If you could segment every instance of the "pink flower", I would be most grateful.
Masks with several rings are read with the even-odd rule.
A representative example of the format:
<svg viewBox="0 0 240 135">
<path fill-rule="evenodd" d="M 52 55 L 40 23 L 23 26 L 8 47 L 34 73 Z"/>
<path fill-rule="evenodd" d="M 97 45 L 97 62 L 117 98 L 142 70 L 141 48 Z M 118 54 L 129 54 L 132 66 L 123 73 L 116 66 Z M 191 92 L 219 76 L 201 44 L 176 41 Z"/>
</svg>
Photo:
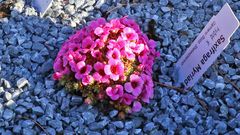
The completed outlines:
<svg viewBox="0 0 240 135">
<path fill-rule="evenodd" d="M 112 59 L 116 60 L 120 60 L 120 55 L 121 57 L 120 51 L 116 48 L 112 49 L 114 50 L 109 50 L 107 53 L 107 57 L 109 60 Z"/>
<path fill-rule="evenodd" d="M 141 110 L 142 106 L 140 102 L 138 101 L 134 101 L 132 109 L 132 112 L 139 112 Z"/>
<path fill-rule="evenodd" d="M 128 60 L 135 60 L 135 55 L 132 50 L 128 45 L 125 45 L 124 49 L 121 51 L 121 55 L 125 56 Z"/>
<path fill-rule="evenodd" d="M 53 75 L 53 79 L 56 80 L 60 80 L 63 75 L 63 74 L 59 72 L 55 72 Z"/>
<path fill-rule="evenodd" d="M 105 74 L 104 70 L 105 64 L 98 62 L 95 64 L 94 65 L 94 69 L 97 71 L 93 74 L 93 78 L 97 81 L 101 83 L 108 83 L 109 81 L 109 76 Z"/>
<path fill-rule="evenodd" d="M 143 74 L 141 74 L 141 76 L 144 82 L 144 85 L 148 87 L 153 87 L 154 85 L 152 79 L 153 78 L 149 75 Z"/>
<path fill-rule="evenodd" d="M 117 100 L 121 97 L 123 96 L 123 87 L 120 85 L 116 85 L 113 87 L 108 87 L 106 90 L 106 94 L 113 100 Z"/>
<path fill-rule="evenodd" d="M 97 27 L 94 31 L 94 35 L 95 34 L 99 36 L 104 32 L 102 28 L 101 27 Z"/>
<path fill-rule="evenodd" d="M 91 55 L 95 58 L 100 59 L 102 57 L 102 53 L 98 50 L 93 50 L 92 52 L 91 50 Z"/>
<path fill-rule="evenodd" d="M 125 40 L 133 41 L 137 41 L 138 39 L 138 35 L 135 31 L 135 30 L 129 27 L 127 27 L 123 29 L 122 38 Z"/>
<path fill-rule="evenodd" d="M 132 42 L 128 44 L 130 45 L 129 46 L 134 53 L 140 54 L 144 49 L 144 44 L 137 44 L 133 42 Z"/>
<path fill-rule="evenodd" d="M 150 87 L 144 86 L 143 90 L 140 96 L 142 98 L 140 98 L 143 102 L 148 103 L 151 101 L 149 100 L 153 98 L 154 91 L 153 87 Z"/>
<path fill-rule="evenodd" d="M 120 101 L 120 102 L 125 104 L 126 105 L 130 105 L 135 98 L 134 96 L 130 94 L 124 93 Z"/>
<path fill-rule="evenodd" d="M 92 84 L 94 81 L 93 77 L 91 75 L 88 75 L 84 76 L 82 80 L 82 84 L 86 86 L 87 85 Z"/>
<path fill-rule="evenodd" d="M 86 53 L 91 50 L 95 48 L 96 44 L 94 44 L 94 42 L 90 36 L 86 37 L 84 40 L 83 38 L 82 45 L 82 52 L 85 53 Z"/>
<path fill-rule="evenodd" d="M 111 76 L 109 77 L 115 81 L 116 81 L 120 78 L 119 77 L 123 75 L 124 71 L 124 66 L 122 62 L 120 61 L 113 60 L 109 60 L 108 65 L 105 66 L 104 69 L 105 74 Z"/>
<path fill-rule="evenodd" d="M 76 66 L 77 71 L 79 71 L 75 74 L 75 78 L 79 80 L 83 78 L 83 76 L 87 75 L 91 72 L 92 68 L 92 66 L 90 65 L 86 65 L 85 62 L 81 61 L 82 62 L 78 62 Z"/>
<path fill-rule="evenodd" d="M 63 64 L 63 62 L 61 58 L 57 58 L 54 63 L 53 68 L 55 71 L 62 71 L 64 69 Z"/>
<path fill-rule="evenodd" d="M 144 83 L 142 79 L 138 75 L 132 74 L 130 77 L 130 82 L 125 83 L 125 84 L 124 86 L 126 91 L 133 94 L 135 96 L 137 96 L 141 94 L 143 85 Z"/>
</svg>

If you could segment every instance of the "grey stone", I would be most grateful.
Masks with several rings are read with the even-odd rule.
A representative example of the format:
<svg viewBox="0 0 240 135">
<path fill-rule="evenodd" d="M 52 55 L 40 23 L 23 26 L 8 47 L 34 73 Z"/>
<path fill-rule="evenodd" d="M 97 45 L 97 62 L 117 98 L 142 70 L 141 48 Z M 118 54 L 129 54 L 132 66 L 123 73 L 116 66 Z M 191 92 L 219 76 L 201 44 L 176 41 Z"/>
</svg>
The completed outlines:
<svg viewBox="0 0 240 135">
<path fill-rule="evenodd" d="M 15 109 L 17 106 L 17 105 L 13 100 L 9 100 L 9 101 L 5 103 L 5 107 L 6 106 L 11 109 Z"/>
<path fill-rule="evenodd" d="M 27 110 L 27 109 L 21 106 L 18 106 L 15 110 L 17 113 L 22 114 L 26 112 Z"/>
<path fill-rule="evenodd" d="M 238 53 L 240 52 L 240 42 L 236 42 L 234 45 L 234 47 L 233 47 L 235 52 Z"/>
<path fill-rule="evenodd" d="M 11 84 L 8 80 L 1 78 L 1 80 L 0 81 L 3 87 L 8 89 L 11 88 Z"/>
<path fill-rule="evenodd" d="M 85 0 L 75 0 L 75 4 L 76 8 L 78 8 L 83 6 L 85 2 Z"/>
<path fill-rule="evenodd" d="M 12 96 L 12 94 L 7 91 L 4 93 L 4 100 L 8 101 L 11 100 Z"/>
<path fill-rule="evenodd" d="M 216 127 L 216 129 L 219 133 L 224 134 L 227 130 L 227 125 L 223 122 L 219 122 Z"/>
<path fill-rule="evenodd" d="M 38 107 L 33 107 L 32 110 L 33 113 L 37 115 L 41 115 L 44 114 L 44 111 L 41 107 L 37 106 Z"/>
<path fill-rule="evenodd" d="M 126 135 L 130 134 L 126 131 L 119 131 L 121 132 L 117 132 L 116 135 Z"/>
<path fill-rule="evenodd" d="M 40 51 L 44 49 L 45 47 L 42 43 L 36 42 L 37 43 L 33 43 L 32 48 L 32 50 Z"/>
<path fill-rule="evenodd" d="M 237 125 L 236 119 L 232 119 L 230 120 L 229 120 L 227 125 L 232 128 L 234 129 Z"/>
<path fill-rule="evenodd" d="M 159 1 L 160 5 L 165 6 L 167 5 L 169 1 L 167 0 L 161 0 Z"/>
<path fill-rule="evenodd" d="M 194 94 L 189 92 L 187 95 L 182 96 L 181 102 L 184 104 L 192 106 L 195 106 L 197 103 L 197 101 L 194 95 Z"/>
<path fill-rule="evenodd" d="M 134 134 L 140 134 L 142 131 L 142 129 L 138 128 L 139 129 L 134 129 Z"/>
<path fill-rule="evenodd" d="M 42 64 L 41 68 L 40 69 L 40 73 L 45 73 L 51 71 L 53 66 L 53 61 L 54 60 L 50 59 L 48 60 Z"/>
<path fill-rule="evenodd" d="M 146 124 L 143 129 L 144 132 L 148 132 L 154 129 L 155 128 L 155 124 L 152 122 L 150 122 Z"/>
<path fill-rule="evenodd" d="M 225 84 L 223 83 L 216 83 L 216 84 L 215 88 L 219 90 L 223 90 L 225 88 Z"/>
<path fill-rule="evenodd" d="M 86 124 L 89 124 L 95 121 L 95 117 L 93 113 L 89 112 L 83 112 L 82 115 L 83 119 L 85 120 Z"/>
<path fill-rule="evenodd" d="M 63 98 L 61 108 L 61 110 L 66 111 L 68 110 L 70 101 L 68 98 Z"/>
<path fill-rule="evenodd" d="M 210 89 L 213 89 L 215 86 L 215 82 L 209 79 L 206 79 L 203 83 L 203 85 Z"/>
<path fill-rule="evenodd" d="M 112 122 L 117 128 L 124 128 L 124 125 L 122 121 L 116 121 Z"/>
<path fill-rule="evenodd" d="M 118 112 L 118 110 L 112 110 L 111 112 L 110 110 L 109 116 L 112 118 L 116 116 L 117 116 Z"/>
<path fill-rule="evenodd" d="M 125 122 L 125 128 L 128 130 L 132 128 L 133 128 L 134 124 L 132 121 L 129 121 Z"/>
<path fill-rule="evenodd" d="M 164 57 L 168 58 L 166 59 L 172 62 L 176 62 L 177 60 L 174 56 L 170 55 L 167 55 Z"/>
<path fill-rule="evenodd" d="M 237 134 L 240 134 L 240 128 L 236 128 L 234 129 Z"/>
<path fill-rule="evenodd" d="M 23 128 L 23 135 L 35 135 L 36 133 L 33 129 L 29 128 Z"/>
<path fill-rule="evenodd" d="M 19 125 L 14 125 L 13 130 L 14 133 L 16 133 L 20 134 L 22 127 Z"/>
<path fill-rule="evenodd" d="M 169 12 L 171 9 L 168 7 L 161 7 L 161 10 L 164 12 Z"/>
<path fill-rule="evenodd" d="M 21 126 L 24 128 L 32 128 L 33 127 L 35 123 L 31 120 L 25 120 L 21 122 Z"/>
<path fill-rule="evenodd" d="M 9 109 L 5 109 L 3 113 L 3 118 L 8 121 L 11 121 L 9 120 L 13 119 L 14 115 L 14 112 L 13 111 Z"/>
<path fill-rule="evenodd" d="M 44 43 L 46 40 L 43 38 L 42 37 L 33 35 L 32 37 L 32 41 L 36 43 L 37 42 Z"/>
<path fill-rule="evenodd" d="M 100 7 L 104 4 L 105 0 L 97 0 L 97 1 L 94 7 L 98 9 L 100 9 Z"/>
<path fill-rule="evenodd" d="M 74 105 L 78 105 L 82 103 L 82 97 L 74 95 L 73 95 L 71 99 L 71 100 L 70 104 Z"/>
<path fill-rule="evenodd" d="M 41 82 L 37 82 L 37 83 L 34 89 L 34 95 L 38 95 L 43 89 L 44 91 L 44 87 L 42 83 Z"/>
<path fill-rule="evenodd" d="M 46 129 L 50 135 L 56 135 L 56 133 L 55 129 L 54 129 L 50 127 L 46 128 Z"/>
<path fill-rule="evenodd" d="M 31 58 L 32 61 L 38 63 L 43 63 L 45 60 L 45 58 L 38 53 L 35 53 Z"/>
<path fill-rule="evenodd" d="M 194 120 L 197 114 L 197 113 L 194 109 L 190 109 L 186 112 L 185 119 L 190 120 Z"/>
<path fill-rule="evenodd" d="M 55 129 L 56 129 L 57 132 L 59 132 L 63 131 L 62 122 L 61 121 L 56 119 L 57 120 L 50 120 L 48 123 L 49 125 Z"/>
<path fill-rule="evenodd" d="M 20 78 L 17 82 L 17 86 L 18 88 L 22 88 L 27 85 L 29 85 L 29 83 L 27 79 L 25 78 Z"/>
</svg>

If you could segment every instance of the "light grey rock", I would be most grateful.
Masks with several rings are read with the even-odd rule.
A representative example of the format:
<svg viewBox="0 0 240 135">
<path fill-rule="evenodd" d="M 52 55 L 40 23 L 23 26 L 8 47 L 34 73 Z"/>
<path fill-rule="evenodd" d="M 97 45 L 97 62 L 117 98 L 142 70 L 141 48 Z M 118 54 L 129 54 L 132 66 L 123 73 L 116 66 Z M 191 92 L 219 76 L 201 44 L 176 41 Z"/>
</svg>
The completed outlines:
<svg viewBox="0 0 240 135">
<path fill-rule="evenodd" d="M 12 94 L 7 91 L 4 93 L 4 100 L 7 101 L 11 100 L 12 96 Z"/>
<path fill-rule="evenodd" d="M 37 115 L 43 115 L 44 113 L 44 111 L 41 107 L 37 106 L 38 107 L 33 107 L 32 110 L 33 113 Z"/>
<path fill-rule="evenodd" d="M 62 122 L 63 121 L 57 120 L 51 120 L 47 123 L 52 127 L 58 132 L 59 132 L 63 131 Z"/>
<path fill-rule="evenodd" d="M 117 128 L 124 128 L 124 123 L 121 121 L 116 121 L 112 122 Z"/>
<path fill-rule="evenodd" d="M 109 116 L 112 118 L 116 116 L 117 116 L 118 112 L 118 110 L 112 110 L 111 112 L 110 110 Z"/>
<path fill-rule="evenodd" d="M 14 112 L 13 111 L 9 109 L 5 109 L 3 113 L 3 118 L 7 121 L 8 121 L 12 120 L 14 116 Z"/>
<path fill-rule="evenodd" d="M 154 123 L 153 122 L 149 122 L 151 123 L 147 123 L 144 127 L 143 130 L 144 132 L 148 132 L 152 130 L 156 127 Z"/>
<path fill-rule="evenodd" d="M 17 82 L 17 86 L 18 88 L 22 88 L 27 85 L 29 85 L 29 83 L 27 79 L 25 78 L 20 78 Z"/>
<path fill-rule="evenodd" d="M 82 115 L 83 119 L 85 120 L 86 124 L 89 124 L 95 121 L 95 115 L 93 113 L 89 112 L 83 112 Z"/>
</svg>

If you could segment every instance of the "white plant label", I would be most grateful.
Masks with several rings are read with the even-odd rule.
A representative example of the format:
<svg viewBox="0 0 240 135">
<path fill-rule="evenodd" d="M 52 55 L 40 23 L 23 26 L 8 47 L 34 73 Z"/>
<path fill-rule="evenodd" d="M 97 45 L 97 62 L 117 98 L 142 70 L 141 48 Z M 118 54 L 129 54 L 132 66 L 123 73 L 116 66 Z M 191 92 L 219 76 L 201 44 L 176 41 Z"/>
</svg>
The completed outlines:
<svg viewBox="0 0 240 135">
<path fill-rule="evenodd" d="M 33 0 L 32 4 L 34 8 L 35 8 L 37 12 L 39 12 L 41 17 L 45 14 L 47 10 L 51 7 L 53 0 Z"/>
<path fill-rule="evenodd" d="M 179 85 L 180 83 L 184 84 L 185 88 L 188 88 L 193 86 L 204 73 L 212 64 L 217 58 L 224 49 L 226 48 L 230 41 L 230 38 L 235 31 L 236 31 L 239 26 L 239 22 L 228 4 L 226 3 L 216 16 L 213 16 L 201 32 L 184 54 L 178 61 L 176 64 L 176 69 L 178 76 L 178 81 Z"/>
</svg>

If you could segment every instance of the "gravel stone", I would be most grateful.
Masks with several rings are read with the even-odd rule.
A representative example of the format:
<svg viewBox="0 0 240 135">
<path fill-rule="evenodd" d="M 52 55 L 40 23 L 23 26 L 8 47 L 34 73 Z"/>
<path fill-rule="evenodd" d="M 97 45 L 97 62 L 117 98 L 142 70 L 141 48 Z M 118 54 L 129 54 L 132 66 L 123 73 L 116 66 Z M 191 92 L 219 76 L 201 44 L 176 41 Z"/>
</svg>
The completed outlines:
<svg viewBox="0 0 240 135">
<path fill-rule="evenodd" d="M 116 121 L 112 123 L 118 128 L 124 128 L 124 125 L 122 121 Z"/>
<path fill-rule="evenodd" d="M 27 79 L 25 78 L 20 78 L 17 82 L 17 86 L 18 88 L 22 88 L 27 85 L 29 85 L 29 83 Z"/>
<path fill-rule="evenodd" d="M 223 122 L 219 122 L 216 127 L 216 129 L 219 133 L 224 134 L 227 130 L 227 125 Z"/>
<path fill-rule="evenodd" d="M 116 116 L 117 116 L 118 112 L 117 110 L 112 110 L 109 114 L 110 117 L 112 118 Z"/>
<path fill-rule="evenodd" d="M 86 123 L 87 124 L 89 124 L 95 121 L 95 117 L 93 113 L 89 112 L 83 112 L 82 116 Z"/>
<path fill-rule="evenodd" d="M 59 120 L 50 120 L 48 123 L 49 125 L 55 129 L 56 129 L 57 132 L 59 132 L 63 130 L 62 126 L 62 122 Z"/>
<path fill-rule="evenodd" d="M 5 92 L 4 95 L 4 100 L 8 101 L 11 100 L 12 96 L 12 94 L 8 92 Z"/>
<path fill-rule="evenodd" d="M 14 112 L 13 111 L 9 109 L 5 109 L 3 113 L 3 118 L 8 121 L 10 121 L 14 116 Z"/>
<path fill-rule="evenodd" d="M 34 107 L 32 108 L 32 112 L 37 115 L 41 115 L 45 113 L 44 112 L 42 108 L 38 106 L 36 107 Z"/>
<path fill-rule="evenodd" d="M 182 98 L 181 102 L 184 104 L 192 106 L 195 106 L 197 102 L 196 98 L 195 98 L 194 94 L 189 92 L 187 95 L 182 96 Z"/>
<path fill-rule="evenodd" d="M 40 53 L 35 53 L 31 58 L 32 61 L 38 63 L 43 63 L 45 61 L 44 57 L 39 54 Z"/>
<path fill-rule="evenodd" d="M 205 86 L 210 89 L 213 89 L 215 86 L 215 82 L 209 79 L 206 79 L 203 84 Z"/>
<path fill-rule="evenodd" d="M 155 127 L 154 123 L 153 122 L 149 122 L 151 123 L 148 123 L 145 125 L 143 129 L 144 131 L 145 132 L 153 130 Z"/>
<path fill-rule="evenodd" d="M 27 128 L 23 128 L 23 135 L 35 135 L 36 133 L 33 129 Z"/>
</svg>

